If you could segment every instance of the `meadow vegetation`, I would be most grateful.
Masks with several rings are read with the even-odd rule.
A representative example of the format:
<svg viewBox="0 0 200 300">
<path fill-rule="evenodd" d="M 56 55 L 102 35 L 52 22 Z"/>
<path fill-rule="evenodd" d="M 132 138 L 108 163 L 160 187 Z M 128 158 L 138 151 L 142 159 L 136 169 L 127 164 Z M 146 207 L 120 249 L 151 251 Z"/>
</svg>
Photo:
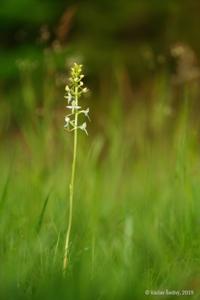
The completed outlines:
<svg viewBox="0 0 200 300">
<path fill-rule="evenodd" d="M 199 92 L 198 81 L 185 81 L 175 85 L 170 74 L 166 71 L 154 74 L 146 86 L 141 86 L 136 93 L 118 77 L 123 74 L 114 69 L 108 92 L 104 80 L 101 92 L 92 90 L 89 97 L 84 100 L 91 109 L 91 121 L 88 125 L 89 137 L 78 133 L 77 173 L 75 183 L 73 224 L 71 233 L 69 262 L 65 278 L 62 272 L 63 256 L 69 204 L 68 199 L 68 188 L 70 177 L 73 146 L 73 137 L 63 130 L 64 111 L 63 89 L 68 73 L 60 85 L 56 85 L 52 60 L 47 63 L 42 82 L 34 81 L 34 75 L 38 71 L 30 65 L 20 68 L 21 83 L 18 94 L 13 95 L 15 107 L 10 110 L 8 104 L 9 93 L 5 102 L 1 102 L 2 123 L 1 128 L 0 163 L 1 170 L 0 185 L 0 300 L 45 299 L 139 299 L 159 299 L 159 297 L 144 296 L 145 290 L 194 290 L 193 299 L 199 299 L 199 263 L 200 243 L 199 236 L 200 186 L 199 125 L 196 117 L 197 103 Z M 129 91 L 127 100 L 123 90 Z M 172 295 L 161 299 L 175 299 Z M 91 68 L 87 64 L 86 75 Z"/>
</svg>

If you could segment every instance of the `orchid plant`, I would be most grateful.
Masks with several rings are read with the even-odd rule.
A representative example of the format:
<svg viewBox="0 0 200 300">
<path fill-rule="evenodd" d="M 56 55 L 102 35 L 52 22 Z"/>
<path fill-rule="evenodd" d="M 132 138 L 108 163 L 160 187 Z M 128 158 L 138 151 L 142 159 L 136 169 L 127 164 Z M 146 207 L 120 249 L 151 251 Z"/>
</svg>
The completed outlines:
<svg viewBox="0 0 200 300">
<path fill-rule="evenodd" d="M 88 135 L 87 128 L 87 124 L 85 120 L 82 124 L 79 124 L 79 116 L 81 115 L 85 116 L 90 121 L 89 114 L 89 108 L 84 109 L 80 106 L 79 101 L 83 94 L 87 93 L 88 89 L 84 85 L 83 81 L 84 76 L 82 73 L 82 65 L 81 65 L 75 63 L 71 68 L 71 74 L 69 79 L 69 83 L 65 87 L 66 94 L 64 97 L 67 101 L 67 106 L 65 107 L 71 111 L 65 116 L 65 122 L 64 129 L 70 132 L 73 131 L 74 135 L 73 152 L 73 158 L 72 165 L 71 178 L 69 186 L 69 215 L 67 231 L 66 236 L 64 253 L 63 268 L 64 273 L 65 273 L 69 260 L 69 243 L 72 223 L 73 209 L 74 187 L 75 173 L 76 165 L 77 149 L 77 145 L 78 131 L 79 129 L 83 131 Z"/>
</svg>

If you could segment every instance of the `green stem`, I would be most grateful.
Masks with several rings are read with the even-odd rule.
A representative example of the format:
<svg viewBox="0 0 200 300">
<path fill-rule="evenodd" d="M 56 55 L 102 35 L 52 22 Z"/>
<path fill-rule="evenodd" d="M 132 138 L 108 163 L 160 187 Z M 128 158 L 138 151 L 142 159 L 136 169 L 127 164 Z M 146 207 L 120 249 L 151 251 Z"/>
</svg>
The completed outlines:
<svg viewBox="0 0 200 300">
<path fill-rule="evenodd" d="M 71 174 L 71 178 L 69 188 L 69 215 L 67 231 L 66 236 L 65 247 L 64 251 L 63 270 L 64 274 L 67 268 L 69 259 L 68 260 L 69 248 L 69 242 L 72 224 L 73 208 L 74 189 L 75 171 L 76 167 L 77 147 L 77 129 L 76 129 L 78 125 L 78 113 L 75 113 L 75 124 L 74 137 L 73 154 L 72 169 Z M 78 107 L 78 87 L 76 87 L 75 90 L 75 98 L 76 104 Z"/>
</svg>

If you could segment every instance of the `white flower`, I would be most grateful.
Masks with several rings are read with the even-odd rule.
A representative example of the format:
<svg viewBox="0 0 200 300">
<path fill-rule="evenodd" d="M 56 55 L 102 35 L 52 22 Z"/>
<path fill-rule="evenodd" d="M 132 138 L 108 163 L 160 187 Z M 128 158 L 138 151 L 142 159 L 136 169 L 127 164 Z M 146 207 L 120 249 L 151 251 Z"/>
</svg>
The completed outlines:
<svg viewBox="0 0 200 300">
<path fill-rule="evenodd" d="M 87 128 L 86 130 L 87 126 L 87 124 L 85 121 L 83 124 L 78 127 L 80 129 L 84 131 L 85 131 L 85 132 L 88 136 Z"/>
<path fill-rule="evenodd" d="M 82 113 L 90 120 L 89 113 L 89 108 L 86 109 L 79 112 Z"/>
<path fill-rule="evenodd" d="M 65 125 L 64 126 L 65 128 L 69 126 L 70 120 L 71 119 L 67 116 L 65 116 Z"/>
<path fill-rule="evenodd" d="M 68 95 L 63 97 L 66 99 L 67 99 L 67 100 L 69 104 L 72 100 L 72 96 L 70 92 L 68 92 Z"/>
<path fill-rule="evenodd" d="M 88 116 L 89 112 L 89 108 L 85 109 L 87 110 L 83 110 L 83 112 L 85 116 L 90 117 Z"/>
</svg>

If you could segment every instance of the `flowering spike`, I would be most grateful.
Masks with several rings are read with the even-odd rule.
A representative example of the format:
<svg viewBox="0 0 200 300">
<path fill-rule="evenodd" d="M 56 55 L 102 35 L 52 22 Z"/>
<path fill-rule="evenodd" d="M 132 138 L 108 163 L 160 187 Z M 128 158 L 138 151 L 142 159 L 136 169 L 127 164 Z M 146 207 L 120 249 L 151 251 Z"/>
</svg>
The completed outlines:
<svg viewBox="0 0 200 300">
<path fill-rule="evenodd" d="M 83 130 L 87 135 L 86 124 L 87 126 L 86 122 L 84 123 L 82 125 L 78 125 L 78 114 L 82 114 L 90 120 L 89 115 L 89 108 L 85 109 L 81 109 L 83 108 L 79 105 L 79 99 L 81 95 L 87 93 L 88 89 L 84 86 L 84 84 L 82 80 L 84 76 L 82 73 L 82 65 L 81 65 L 74 63 L 73 67 L 71 68 L 71 72 L 69 80 L 69 82 L 65 87 L 66 95 L 63 97 L 68 100 L 67 101 L 68 105 L 65 107 L 71 110 L 70 114 L 68 114 L 65 118 L 65 123 L 64 127 L 70 131 L 79 129 Z M 69 119 L 69 116 L 71 116 L 72 120 Z"/>
</svg>

